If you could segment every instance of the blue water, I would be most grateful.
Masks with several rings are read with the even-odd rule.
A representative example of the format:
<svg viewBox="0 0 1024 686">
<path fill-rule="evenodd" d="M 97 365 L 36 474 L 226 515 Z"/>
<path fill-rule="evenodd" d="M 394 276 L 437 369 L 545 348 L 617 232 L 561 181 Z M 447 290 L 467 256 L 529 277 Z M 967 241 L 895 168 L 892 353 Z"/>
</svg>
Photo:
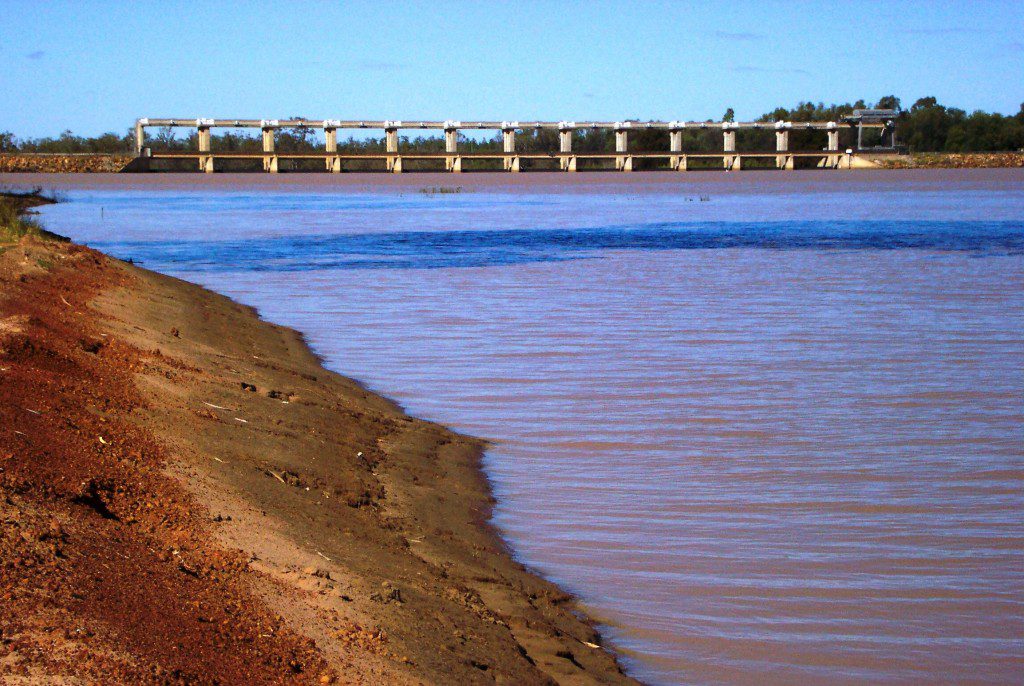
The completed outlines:
<svg viewBox="0 0 1024 686">
<path fill-rule="evenodd" d="M 581 596 L 636 676 L 653 683 L 1010 683 L 1024 666 L 1024 172 L 965 172 L 940 178 L 922 174 L 798 174 L 770 184 L 754 173 L 727 182 L 527 184 L 468 183 L 460 194 L 421 193 L 416 178 L 375 188 L 245 178 L 198 191 L 173 179 L 67 191 L 69 202 L 43 210 L 47 227 L 147 267 L 199 282 L 258 308 L 267 319 L 300 329 L 330 366 L 398 400 L 412 412 L 495 441 L 484 462 L 498 501 L 494 519 L 520 558 Z"/>
<path fill-rule="evenodd" d="M 406 269 L 511 266 L 529 262 L 600 258 L 603 250 L 665 250 L 743 248 L 782 250 L 885 250 L 908 249 L 975 252 L 983 255 L 1024 253 L 1024 221 L 834 221 L 658 223 L 577 229 L 546 229 L 423 231 L 329 235 L 279 236 L 261 239 L 203 240 L 96 241 L 94 246 L 120 256 L 131 256 L 160 271 L 187 263 L 192 271 L 233 271 L 241 268 L 262 271 L 292 271 L 356 269 Z"/>
</svg>

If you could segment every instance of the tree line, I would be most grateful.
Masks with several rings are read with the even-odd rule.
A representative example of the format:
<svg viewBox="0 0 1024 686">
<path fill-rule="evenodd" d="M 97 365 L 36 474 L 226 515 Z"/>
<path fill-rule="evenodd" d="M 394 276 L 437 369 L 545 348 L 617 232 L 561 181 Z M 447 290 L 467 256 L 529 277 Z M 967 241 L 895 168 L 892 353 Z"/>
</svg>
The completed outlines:
<svg viewBox="0 0 1024 686">
<path fill-rule="evenodd" d="M 873 107 L 898 110 L 895 123 L 898 142 L 910 152 L 988 152 L 1024 150 L 1024 103 L 1016 114 L 1006 115 L 978 110 L 970 113 L 962 109 L 942 105 L 933 97 L 922 97 L 905 110 L 896 96 L 885 96 Z M 112 132 L 93 137 L 78 136 L 67 130 L 56 137 L 20 138 L 9 132 L 0 132 L 0 153 L 85 153 L 132 154 L 135 142 L 133 128 L 121 135 Z M 864 100 L 852 103 L 832 104 L 801 102 L 792 108 L 779 107 L 757 118 L 763 122 L 787 121 L 798 122 L 838 121 L 855 110 L 870 107 Z M 315 152 L 323 149 L 322 141 L 311 126 L 277 130 L 274 144 L 279 152 Z M 216 152 L 258 152 L 263 149 L 259 132 L 249 133 L 228 130 L 211 136 L 211 149 Z M 181 131 L 168 127 L 148 136 L 147 143 L 155 149 L 189 151 L 198 148 L 196 131 L 181 136 Z M 573 149 L 580 152 L 612 152 L 615 148 L 613 132 L 607 130 L 579 129 L 574 132 Z M 558 132 L 550 130 L 526 130 L 517 132 L 517 149 L 526 152 L 558 150 Z M 721 149 L 722 139 L 720 130 L 691 128 L 684 131 L 683 150 L 695 152 L 713 152 Z M 669 146 L 668 131 L 637 128 L 630 132 L 630 150 L 666 150 Z M 773 150 L 775 136 L 771 130 L 745 130 L 738 131 L 737 147 L 741 150 Z M 352 154 L 384 152 L 386 143 L 382 137 L 339 139 L 338 152 Z M 402 136 L 399 147 L 405 152 L 441 152 L 445 148 L 441 136 Z M 459 149 L 467 153 L 501 151 L 501 134 L 481 140 L 460 136 Z M 823 146 L 822 133 L 795 130 L 790 133 L 790 150 L 818 150 Z M 855 145 L 855 132 L 845 128 L 841 133 L 841 147 Z M 733 121 L 734 113 L 731 107 L 723 116 L 723 121 Z"/>
</svg>

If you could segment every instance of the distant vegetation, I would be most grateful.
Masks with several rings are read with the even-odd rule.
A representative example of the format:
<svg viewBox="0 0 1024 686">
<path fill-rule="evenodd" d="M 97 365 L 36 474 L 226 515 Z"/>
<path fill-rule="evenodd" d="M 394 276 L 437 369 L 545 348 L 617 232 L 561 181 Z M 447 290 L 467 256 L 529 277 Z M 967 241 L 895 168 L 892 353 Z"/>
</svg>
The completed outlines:
<svg viewBox="0 0 1024 686">
<path fill-rule="evenodd" d="M 921 98 L 904 110 L 898 98 L 887 95 L 874 106 L 900 110 L 897 125 L 897 141 L 911 152 L 975 152 L 1018 151 L 1024 149 L 1024 105 L 1014 116 L 976 111 L 972 113 L 939 104 L 934 97 Z M 0 133 L 0 152 L 83 153 L 126 153 L 134 150 L 134 129 L 122 135 L 108 133 L 95 137 L 82 137 L 66 131 L 55 138 L 18 138 L 10 132 Z M 827 105 L 802 102 L 790 109 L 780 107 L 759 117 L 758 121 L 832 121 L 871 105 L 858 101 L 853 103 Z M 281 152 L 321 151 L 323 144 L 312 128 L 299 127 L 277 131 L 275 148 Z M 212 136 L 212 149 L 218 152 L 259 152 L 261 148 L 260 132 L 228 131 Z M 198 147 L 195 131 L 183 136 L 181 129 L 166 128 L 147 132 L 147 141 L 154 149 L 175 150 L 194 150 Z M 574 149 L 583 152 L 609 152 L 614 150 L 614 134 L 606 130 L 579 129 L 574 136 Z M 526 152 L 558 150 L 558 133 L 549 130 L 517 132 L 517 149 Z M 721 150 L 721 131 L 692 129 L 684 134 L 684 150 L 702 152 Z M 668 149 L 668 132 L 641 128 L 630 132 L 630 148 L 638 151 Z M 738 135 L 738 149 L 770 149 L 775 145 L 772 131 L 742 130 Z M 442 152 L 445 144 L 440 136 L 403 136 L 400 144 L 403 151 Z M 339 140 L 338 147 L 341 153 L 375 153 L 384 151 L 384 138 Z M 501 151 L 501 137 L 499 133 L 485 140 L 460 139 L 460 150 L 470 152 Z M 789 146 L 795 150 L 821 148 L 820 134 L 793 130 Z M 841 144 L 845 147 L 853 144 L 852 131 L 843 131 Z M 731 107 L 722 118 L 731 121 L 734 116 Z"/>
</svg>

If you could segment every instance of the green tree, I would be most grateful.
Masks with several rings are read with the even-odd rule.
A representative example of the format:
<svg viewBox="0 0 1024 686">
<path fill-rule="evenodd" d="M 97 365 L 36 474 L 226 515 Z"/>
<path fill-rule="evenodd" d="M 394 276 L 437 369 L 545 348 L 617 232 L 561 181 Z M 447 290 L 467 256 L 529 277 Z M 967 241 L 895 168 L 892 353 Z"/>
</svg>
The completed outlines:
<svg viewBox="0 0 1024 686">
<path fill-rule="evenodd" d="M 881 109 L 890 109 L 899 111 L 901 108 L 901 103 L 899 98 L 894 95 L 888 95 L 888 96 L 881 97 L 877 103 L 876 108 Z"/>
</svg>

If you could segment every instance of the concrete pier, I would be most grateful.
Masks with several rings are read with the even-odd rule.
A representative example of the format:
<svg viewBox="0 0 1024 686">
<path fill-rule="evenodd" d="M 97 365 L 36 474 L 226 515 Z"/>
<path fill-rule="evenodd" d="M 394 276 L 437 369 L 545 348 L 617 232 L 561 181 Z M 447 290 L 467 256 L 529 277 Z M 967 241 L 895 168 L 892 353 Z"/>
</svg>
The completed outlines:
<svg viewBox="0 0 1024 686">
<path fill-rule="evenodd" d="M 838 124 L 835 122 L 829 122 L 827 132 L 827 149 L 831 151 L 839 151 L 839 137 Z"/>
<path fill-rule="evenodd" d="M 385 149 L 387 156 L 385 162 L 386 170 L 393 173 L 402 173 L 402 162 L 399 152 L 399 130 L 402 125 L 402 121 L 389 121 L 384 121 L 385 139 Z"/>
<path fill-rule="evenodd" d="M 676 122 L 674 121 L 669 123 L 670 151 L 674 153 L 682 153 L 683 134 L 685 127 L 685 122 Z M 669 164 L 670 169 L 678 171 L 685 171 L 685 156 L 680 155 L 670 157 Z"/>
<path fill-rule="evenodd" d="M 214 121 L 213 119 L 196 119 L 198 147 L 200 152 L 199 161 L 199 170 L 208 173 L 213 173 L 214 167 L 213 156 L 209 154 L 205 155 L 201 153 L 211 153 L 211 134 L 210 129 Z"/>
<path fill-rule="evenodd" d="M 515 155 L 516 150 L 515 145 L 516 135 L 516 131 L 518 127 L 518 122 L 502 122 L 501 130 L 502 132 L 502 142 L 503 152 L 510 153 L 503 157 L 503 167 L 506 171 L 519 173 L 521 169 L 519 156 Z"/>
<path fill-rule="evenodd" d="M 141 157 L 145 146 L 145 127 L 148 123 L 148 119 L 143 118 L 136 120 L 135 129 L 135 152 L 137 157 Z"/>
<path fill-rule="evenodd" d="M 827 150 L 838 154 L 831 155 L 824 160 L 823 166 L 830 168 L 834 168 L 838 167 L 840 162 L 839 149 L 839 136 L 838 123 L 829 121 L 827 131 Z"/>
<path fill-rule="evenodd" d="M 458 131 L 461 126 L 461 122 L 449 120 L 444 123 L 445 152 L 449 155 L 446 158 L 446 168 L 448 172 L 459 173 L 462 171 L 462 160 L 458 153 L 457 147 L 458 141 Z"/>
<path fill-rule="evenodd" d="M 275 151 L 275 131 L 279 122 L 276 120 L 261 120 L 262 138 L 262 144 L 264 155 L 264 170 L 271 173 L 278 173 L 278 157 L 273 154 Z"/>
<path fill-rule="evenodd" d="M 575 122 L 561 121 L 558 125 L 559 137 L 560 167 L 563 171 L 573 172 L 577 171 L 576 158 L 572 153 L 573 133 L 576 127 Z"/>
<path fill-rule="evenodd" d="M 341 169 L 341 163 L 340 159 L 337 155 L 337 126 L 340 122 L 325 119 L 323 127 L 325 138 L 325 151 L 327 155 L 325 159 L 325 163 L 326 171 L 333 173 L 340 173 Z"/>
<path fill-rule="evenodd" d="M 723 142 L 723 166 L 728 171 L 742 169 L 741 157 L 734 154 L 736 151 L 736 130 L 732 122 L 722 122 Z"/>
<path fill-rule="evenodd" d="M 632 126 L 631 122 L 616 122 L 614 126 L 616 153 L 628 153 L 628 136 L 629 130 Z M 616 171 L 631 172 L 633 169 L 633 160 L 632 156 L 623 154 L 616 157 Z"/>
<path fill-rule="evenodd" d="M 791 126 L 788 122 L 777 122 L 775 125 L 776 147 L 776 151 L 780 153 L 788 153 L 789 149 L 789 134 Z M 776 168 L 790 170 L 794 169 L 794 164 L 792 156 L 785 154 L 776 155 Z"/>
<path fill-rule="evenodd" d="M 465 159 L 492 161 L 507 172 L 520 172 L 524 161 L 558 159 L 558 169 L 573 172 L 581 159 L 594 163 L 590 169 L 609 162 L 617 171 L 632 172 L 636 160 L 647 160 L 646 168 L 663 168 L 683 172 L 717 158 L 726 171 L 768 165 L 787 170 L 805 166 L 828 168 L 856 168 L 870 163 L 859 157 L 856 145 L 848 135 L 849 153 L 840 152 L 842 131 L 856 132 L 858 138 L 865 127 L 892 131 L 894 112 L 867 110 L 833 122 L 756 122 L 618 121 L 614 122 L 528 121 L 375 121 L 326 119 L 320 120 L 137 119 L 135 126 L 135 150 L 140 159 L 134 170 L 167 168 L 163 160 L 191 159 L 201 172 L 215 172 L 215 160 L 238 159 L 261 159 L 264 171 L 276 173 L 281 158 L 293 161 L 319 159 L 327 172 L 342 173 L 346 161 L 379 160 L 389 172 L 402 173 L 404 161 L 438 161 L 448 172 L 461 173 Z M 197 132 L 197 150 L 190 152 L 152 150 L 146 147 L 146 127 L 194 127 Z M 260 128 L 262 135 L 262 153 L 242 152 L 214 152 L 212 129 L 217 128 Z M 274 149 L 277 129 L 307 129 L 311 127 L 323 129 L 325 144 L 322 152 L 305 151 L 282 154 Z M 383 130 L 384 152 L 343 153 L 338 150 L 338 129 Z M 399 151 L 401 129 L 437 130 L 443 133 L 444 152 Z M 615 140 L 614 152 L 580 152 L 574 149 L 574 131 L 578 129 L 613 131 Z M 518 131 L 554 130 L 558 135 L 558 151 L 520 152 L 516 147 Z M 489 130 L 500 132 L 500 146 L 471 153 L 460 152 L 458 142 L 460 130 Z M 684 150 L 685 131 L 690 128 L 701 130 L 721 129 L 723 142 L 722 152 Z M 638 128 L 668 131 L 668 151 L 631 149 L 629 132 Z M 763 130 L 776 133 L 774 150 L 737 151 L 737 132 L 742 129 Z M 809 150 L 791 150 L 790 133 L 794 130 L 823 133 L 824 140 Z"/>
</svg>

